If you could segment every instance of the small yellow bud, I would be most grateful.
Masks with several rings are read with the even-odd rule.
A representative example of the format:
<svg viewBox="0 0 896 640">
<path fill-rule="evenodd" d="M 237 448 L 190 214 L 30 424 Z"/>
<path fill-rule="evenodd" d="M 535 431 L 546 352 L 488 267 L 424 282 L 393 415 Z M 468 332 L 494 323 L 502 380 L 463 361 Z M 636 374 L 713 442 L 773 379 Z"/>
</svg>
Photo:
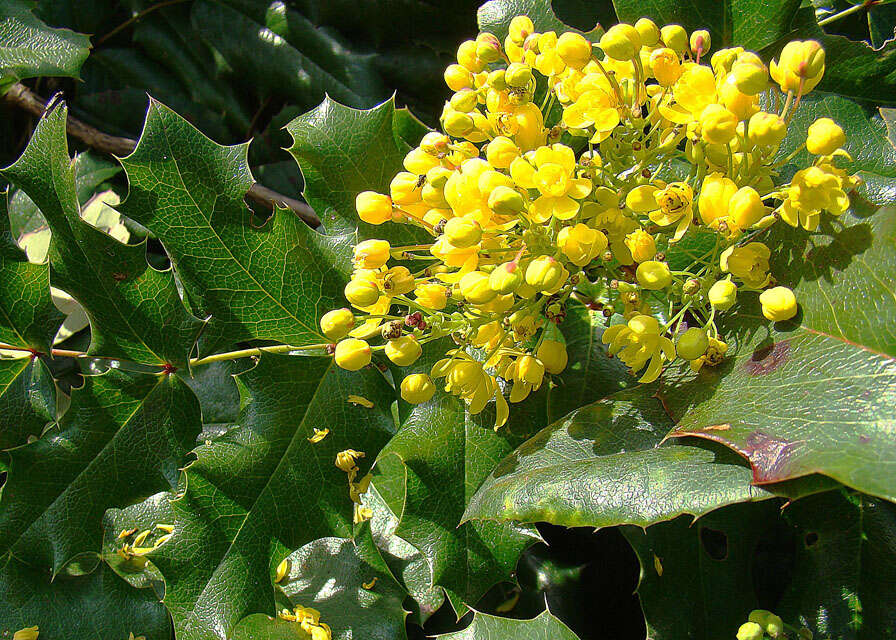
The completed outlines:
<svg viewBox="0 0 896 640">
<path fill-rule="evenodd" d="M 476 43 L 476 57 L 480 60 L 486 63 L 491 63 L 499 61 L 502 56 L 502 51 L 500 42 L 497 37 L 490 33 L 481 33 L 477 36 Z"/>
<path fill-rule="evenodd" d="M 636 278 L 638 283 L 642 288 L 650 290 L 660 290 L 665 288 L 672 283 L 672 276 L 669 268 L 666 263 L 652 260 L 648 260 L 639 264 L 636 271 Z"/>
<path fill-rule="evenodd" d="M 393 363 L 399 366 L 409 366 L 419 358 L 422 353 L 422 347 L 413 335 L 405 335 L 398 338 L 388 341 L 385 347 L 385 354 Z"/>
<path fill-rule="evenodd" d="M 461 112 L 451 109 L 444 114 L 442 121 L 445 132 L 454 137 L 462 137 L 474 129 L 474 122 L 471 116 Z"/>
<path fill-rule="evenodd" d="M 337 343 L 335 351 L 335 361 L 338 366 L 349 371 L 356 371 L 366 366 L 371 362 L 372 352 L 368 343 L 364 340 L 353 338 L 346 338 Z"/>
<path fill-rule="evenodd" d="M 522 270 L 516 262 L 507 262 L 496 267 L 491 273 L 489 277 L 489 286 L 499 294 L 504 295 L 512 293 L 517 290 L 523 280 Z"/>
<path fill-rule="evenodd" d="M 534 385 L 540 384 L 543 379 L 545 370 L 544 364 L 536 358 L 530 355 L 526 355 L 519 358 L 517 362 L 517 368 L 516 372 L 518 380 Z"/>
<path fill-rule="evenodd" d="M 420 202 L 421 198 L 420 190 L 422 185 L 420 183 L 419 176 L 409 172 L 403 171 L 396 174 L 390 183 L 390 196 L 394 204 L 414 204 Z"/>
<path fill-rule="evenodd" d="M 347 449 L 337 453 L 335 464 L 339 469 L 347 473 L 357 469 L 356 461 L 365 457 L 365 453 L 351 449 Z M 313 623 L 317 624 L 319 614 L 316 610 L 308 608 L 305 612 L 313 612 L 314 618 Z M 297 608 L 297 618 L 299 613 Z"/>
<path fill-rule="evenodd" d="M 768 319 L 776 322 L 788 320 L 796 315 L 797 311 L 797 302 L 794 294 L 789 288 L 781 286 L 777 286 L 762 292 L 759 297 L 763 315 Z"/>
<path fill-rule="evenodd" d="M 344 308 L 329 311 L 320 318 L 320 326 L 327 339 L 335 342 L 346 336 L 355 325 L 355 319 L 353 314 L 348 308 Z"/>
<path fill-rule="evenodd" d="M 428 133 L 421 139 L 419 147 L 428 154 L 435 155 L 447 152 L 450 139 L 445 135 L 436 131 L 432 131 Z"/>
<path fill-rule="evenodd" d="M 692 33 L 689 41 L 691 52 L 698 57 L 703 55 L 711 49 L 711 38 L 709 32 L 706 30 L 697 30 Z"/>
<path fill-rule="evenodd" d="M 379 224 L 391 220 L 393 207 L 392 202 L 389 196 L 370 191 L 365 191 L 358 194 L 356 198 L 356 209 L 361 220 L 370 224 Z"/>
<path fill-rule="evenodd" d="M 625 237 L 624 243 L 630 252 L 634 261 L 640 263 L 650 260 L 656 255 L 656 245 L 653 236 L 641 229 L 637 229 Z"/>
<path fill-rule="evenodd" d="M 672 25 L 666 25 L 661 28 L 661 38 L 664 44 L 680 55 L 683 54 L 689 45 L 687 33 L 685 29 L 679 25 L 674 24 Z"/>
<path fill-rule="evenodd" d="M 812 123 L 809 128 L 806 144 L 808 151 L 813 154 L 820 155 L 830 155 L 837 149 L 843 146 L 846 141 L 846 137 L 842 128 L 829 118 L 819 118 Z"/>
<path fill-rule="evenodd" d="M 13 636 L 13 640 L 37 640 L 39 635 L 39 627 L 37 625 L 30 627 L 21 629 L 15 632 Z"/>
<path fill-rule="evenodd" d="M 478 96 L 477 92 L 471 89 L 462 89 L 462 90 L 453 94 L 449 102 L 450 106 L 458 112 L 467 113 L 473 110 L 478 105 Z"/>
<path fill-rule="evenodd" d="M 770 67 L 770 73 L 775 81 L 778 82 L 784 92 L 792 91 L 798 92 L 802 81 L 802 91 L 804 95 L 809 92 L 820 82 L 825 70 L 825 51 L 817 41 L 792 41 L 785 46 L 781 53 L 779 61 L 772 61 Z"/>
<path fill-rule="evenodd" d="M 480 271 L 473 271 L 464 275 L 459 282 L 460 291 L 466 300 L 474 304 L 486 304 L 495 298 L 497 294 L 489 285 L 489 276 Z"/>
<path fill-rule="evenodd" d="M 423 283 L 416 286 L 414 291 L 417 303 L 427 309 L 438 310 L 444 309 L 447 304 L 447 288 L 442 285 L 434 283 Z"/>
<path fill-rule="evenodd" d="M 762 61 L 755 53 L 749 52 L 745 52 L 740 54 L 731 69 L 731 74 L 738 89 L 742 92 L 749 95 L 757 95 L 766 89 L 768 85 L 768 69 Z"/>
<path fill-rule="evenodd" d="M 634 27 L 638 32 L 641 40 L 641 44 L 648 47 L 653 47 L 660 41 L 660 30 L 654 22 L 648 18 L 642 17 L 636 21 Z"/>
<path fill-rule="evenodd" d="M 540 291 L 548 291 L 553 289 L 562 281 L 564 269 L 552 256 L 540 256 L 531 261 L 526 269 L 525 278 L 526 283 Z"/>
<path fill-rule="evenodd" d="M 781 618 L 769 611 L 758 609 L 752 611 L 747 619 L 759 625 L 773 638 L 778 638 L 784 630 L 784 624 Z"/>
<path fill-rule="evenodd" d="M 603 233 L 584 224 L 580 223 L 573 226 L 561 229 L 557 237 L 557 245 L 572 263 L 578 266 L 584 266 L 590 262 L 607 248 L 608 240 Z"/>
<path fill-rule="evenodd" d="M 488 205 L 497 215 L 515 215 L 521 212 L 525 206 L 525 201 L 522 195 L 513 188 L 501 185 L 495 188 L 488 197 Z"/>
<path fill-rule="evenodd" d="M 443 76 L 447 85 L 451 90 L 456 92 L 465 89 L 473 88 L 473 76 L 471 72 L 459 64 L 451 64 L 446 69 Z"/>
<path fill-rule="evenodd" d="M 388 269 L 383 276 L 382 287 L 387 296 L 391 296 L 402 295 L 414 290 L 415 286 L 415 278 L 405 266 L 396 266 Z"/>
<path fill-rule="evenodd" d="M 705 330 L 698 327 L 691 327 L 678 338 L 676 345 L 676 352 L 678 356 L 685 360 L 694 360 L 705 354 L 709 344 L 709 340 Z"/>
<path fill-rule="evenodd" d="M 740 626 L 737 632 L 736 637 L 737 640 L 763 640 L 764 636 L 764 632 L 761 626 L 754 622 L 746 622 Z"/>
<path fill-rule="evenodd" d="M 731 48 L 724 48 L 717 51 L 711 56 L 710 62 L 713 71 L 720 79 L 725 77 L 732 69 L 739 56 L 744 53 L 743 47 L 733 47 Z"/>
<path fill-rule="evenodd" d="M 499 69 L 489 73 L 487 80 L 487 85 L 491 88 L 499 92 L 503 91 L 507 89 L 507 85 L 505 77 L 505 69 Z"/>
<path fill-rule="evenodd" d="M 733 230 L 742 230 L 753 226 L 769 212 L 763 203 L 758 192 L 751 187 L 742 187 L 732 195 L 728 205 L 728 225 Z"/>
<path fill-rule="evenodd" d="M 545 339 L 538 348 L 536 354 L 537 358 L 542 362 L 546 371 L 552 374 L 559 374 L 566 368 L 568 361 L 568 354 L 564 343 L 555 340 Z"/>
<path fill-rule="evenodd" d="M 641 40 L 639 32 L 631 25 L 624 23 L 620 23 L 613 26 L 607 31 L 603 35 L 600 40 L 600 46 L 607 56 L 616 60 L 627 61 L 634 59 L 638 53 L 641 46 Z"/>
<path fill-rule="evenodd" d="M 565 64 L 575 69 L 581 69 L 591 60 L 592 50 L 592 44 L 581 35 L 573 32 L 565 32 L 558 37 L 556 49 L 559 55 Z"/>
<path fill-rule="evenodd" d="M 735 135 L 738 121 L 736 116 L 730 111 L 720 104 L 713 103 L 706 106 L 700 114 L 700 122 L 703 140 L 709 143 L 723 145 L 728 143 Z"/>
<path fill-rule="evenodd" d="M 444 231 L 444 235 L 450 244 L 457 248 L 461 249 L 470 247 L 479 243 L 482 236 L 482 230 L 479 224 L 472 218 L 456 217 L 451 219 L 445 224 Z"/>
<path fill-rule="evenodd" d="M 519 88 L 526 88 L 533 78 L 531 68 L 522 63 L 511 63 L 507 68 L 505 72 L 505 81 L 510 87 Z"/>
<path fill-rule="evenodd" d="M 757 145 L 771 147 L 780 144 L 786 134 L 786 123 L 777 114 L 762 112 L 760 111 L 752 116 L 749 121 L 749 126 L 748 133 L 750 141 Z"/>
<path fill-rule="evenodd" d="M 277 565 L 276 572 L 274 582 L 279 583 L 289 574 L 291 567 L 291 563 L 289 559 L 285 558 L 282 562 Z"/>
<path fill-rule="evenodd" d="M 435 393 L 435 387 L 429 375 L 420 373 L 407 375 L 401 382 L 400 387 L 401 397 L 407 402 L 411 404 L 420 404 L 429 401 Z"/>
<path fill-rule="evenodd" d="M 486 150 L 486 159 L 495 169 L 507 169 L 515 158 L 520 155 L 520 149 L 513 141 L 504 136 L 497 136 L 488 143 Z"/>
<path fill-rule="evenodd" d="M 671 48 L 666 47 L 653 50 L 650 59 L 650 64 L 652 72 L 658 83 L 664 87 L 669 87 L 673 85 L 681 75 L 682 69 L 679 57 Z"/>
<path fill-rule="evenodd" d="M 720 311 L 725 311 L 732 307 L 736 301 L 737 291 L 737 286 L 729 279 L 716 281 L 710 288 L 707 295 L 711 305 Z"/>
<path fill-rule="evenodd" d="M 369 239 L 357 244 L 354 249 L 354 263 L 357 268 L 366 269 L 376 269 L 386 264 L 390 256 L 390 246 L 389 241 L 373 239 Z"/>
<path fill-rule="evenodd" d="M 380 292 L 374 281 L 361 278 L 356 278 L 349 281 L 345 286 L 344 293 L 347 300 L 353 305 L 360 308 L 368 307 L 376 303 L 380 296 Z"/>
<path fill-rule="evenodd" d="M 705 224 L 711 225 L 717 220 L 724 220 L 728 213 L 728 204 L 731 198 L 738 189 L 736 184 L 730 179 L 718 173 L 712 173 L 704 179 L 698 201 L 699 214 Z"/>
<path fill-rule="evenodd" d="M 718 88 L 718 92 L 719 98 L 724 107 L 734 114 L 738 121 L 746 120 L 759 110 L 758 97 L 746 94 L 740 91 L 737 86 L 733 75 L 729 75 L 726 81 L 721 84 Z"/>
<path fill-rule="evenodd" d="M 460 65 L 472 73 L 480 73 L 485 67 L 485 62 L 477 57 L 477 43 L 472 40 L 468 40 L 461 43 L 458 48 L 457 53 L 457 60 Z"/>
<path fill-rule="evenodd" d="M 520 15 L 513 18 L 509 25 L 509 36 L 512 42 L 520 46 L 524 44 L 527 38 L 533 33 L 535 28 L 531 19 L 528 16 Z"/>
</svg>

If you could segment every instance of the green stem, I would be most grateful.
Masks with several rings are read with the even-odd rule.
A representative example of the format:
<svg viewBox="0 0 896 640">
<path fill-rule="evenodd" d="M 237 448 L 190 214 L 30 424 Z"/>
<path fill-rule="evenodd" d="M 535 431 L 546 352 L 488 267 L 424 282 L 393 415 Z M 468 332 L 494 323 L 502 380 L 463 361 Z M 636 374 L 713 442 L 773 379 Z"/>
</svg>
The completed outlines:
<svg viewBox="0 0 896 640">
<path fill-rule="evenodd" d="M 329 345 L 325 343 L 323 344 L 317 344 L 300 346 L 286 345 L 277 345 L 266 347 L 251 348 L 216 354 L 202 358 L 194 358 L 190 360 L 190 367 L 200 366 L 217 362 L 239 359 L 249 357 L 259 356 L 265 353 L 286 353 L 292 351 L 296 351 L 324 349 Z"/>
<path fill-rule="evenodd" d="M 824 26 L 826 25 L 842 19 L 860 11 L 870 8 L 875 3 L 869 2 L 864 2 L 861 4 L 855 5 L 849 8 L 827 17 L 817 22 L 819 26 Z"/>
</svg>

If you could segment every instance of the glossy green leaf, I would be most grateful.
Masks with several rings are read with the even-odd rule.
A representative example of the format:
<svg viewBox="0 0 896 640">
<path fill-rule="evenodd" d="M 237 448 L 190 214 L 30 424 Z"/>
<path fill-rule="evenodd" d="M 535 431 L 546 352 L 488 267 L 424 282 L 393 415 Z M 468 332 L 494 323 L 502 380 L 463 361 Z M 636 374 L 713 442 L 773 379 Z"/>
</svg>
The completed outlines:
<svg viewBox="0 0 896 640">
<path fill-rule="evenodd" d="M 490 0 L 482 4 L 478 11 L 477 18 L 478 24 L 481 31 L 493 33 L 503 41 L 507 35 L 510 21 L 518 15 L 526 15 L 532 20 L 537 32 L 555 31 L 559 34 L 565 31 L 579 31 L 562 23 L 555 13 L 550 0 Z M 599 26 L 584 34 L 593 41 L 598 40 L 603 31 Z"/>
<path fill-rule="evenodd" d="M 320 105 L 290 122 L 286 128 L 294 140 L 289 150 L 301 168 L 305 183 L 305 198 L 319 216 L 324 226 L 331 234 L 357 230 L 361 238 L 373 237 L 387 239 L 394 244 L 411 244 L 426 236 L 422 230 L 410 226 L 390 223 L 374 226 L 360 220 L 354 206 L 357 193 L 368 190 L 389 194 L 389 184 L 396 173 L 402 170 L 402 160 L 411 147 L 401 136 L 399 116 L 391 99 L 369 110 L 353 109 L 326 98 Z"/>
<path fill-rule="evenodd" d="M 59 575 L 52 579 L 47 572 L 32 568 L 9 557 L 0 570 L 0 637 L 10 638 L 20 629 L 38 626 L 40 640 L 127 640 L 130 634 L 143 637 L 147 640 L 167 640 L 171 638 L 169 618 L 163 606 L 151 591 L 134 589 L 111 570 L 102 566 L 90 574 L 77 576 Z"/>
<path fill-rule="evenodd" d="M 28 357 L 19 359 L 0 359 L 0 450 L 15 447 L 26 443 L 31 436 L 39 436 L 47 425 L 55 419 L 56 411 L 56 389 L 51 374 L 40 359 Z"/>
<path fill-rule="evenodd" d="M 279 609 L 293 609 L 297 606 L 312 607 L 320 612 L 320 621 L 330 626 L 334 640 L 350 640 L 357 638 L 376 640 L 400 640 L 405 638 L 405 612 L 402 607 L 405 592 L 391 574 L 369 532 L 370 527 L 366 526 L 353 540 L 338 538 L 320 538 L 289 555 L 290 570 L 287 576 L 278 583 L 277 604 Z M 273 640 L 281 637 L 282 620 L 273 620 L 262 614 L 254 614 L 239 622 L 231 637 L 235 640 Z M 299 624 L 292 622 L 293 628 L 298 628 Z"/>
<path fill-rule="evenodd" d="M 781 283 L 794 289 L 801 311 L 794 320 L 769 326 L 761 315 L 755 294 L 744 293 L 740 296 L 741 312 L 719 330 L 737 344 L 735 355 L 719 368 L 704 368 L 698 376 L 687 375 L 663 388 L 660 393 L 678 425 L 673 435 L 696 435 L 729 445 L 751 462 L 755 483 L 770 483 L 818 472 L 872 495 L 896 500 L 896 474 L 881 471 L 896 464 L 896 423 L 892 409 L 896 402 L 896 333 L 893 328 L 896 299 L 892 286 L 896 273 L 896 210 L 887 206 L 863 218 L 849 213 L 811 235 L 778 224 L 765 240 L 770 247 L 789 247 L 773 254 L 771 270 Z"/>
<path fill-rule="evenodd" d="M 190 390 L 174 376 L 129 375 L 111 369 L 105 375 L 84 377 L 84 388 L 74 391 L 69 410 L 42 438 L 8 453 L 11 461 L 7 482 L 0 497 L 0 555 L 51 569 L 55 575 L 72 559 L 82 554 L 100 553 L 103 535 L 102 518 L 107 508 L 125 506 L 146 496 L 177 485 L 179 472 L 200 428 L 198 405 Z"/>
<path fill-rule="evenodd" d="M 353 505 L 349 496 L 347 475 L 334 465 L 337 452 L 350 448 L 367 453 L 360 462 L 362 474 L 394 431 L 390 408 L 393 391 L 380 373 L 373 368 L 354 373 L 338 369 L 331 358 L 263 355 L 256 367 L 237 376 L 243 407 L 238 426 L 195 450 L 197 460 L 186 469 L 182 496 L 172 503 L 176 523 L 172 538 L 149 556 L 166 580 L 165 602 L 174 619 L 176 631 L 183 640 L 225 638 L 242 618 L 254 613 L 275 614 L 274 570 L 291 551 L 324 536 L 350 537 L 352 531 Z M 375 403 L 371 409 L 347 402 L 348 394 L 361 395 Z M 314 428 L 331 430 L 320 443 L 308 442 Z"/>
<path fill-rule="evenodd" d="M 439 636 L 445 640 L 489 640 L 497 638 L 513 638 L 517 640 L 577 640 L 577 636 L 561 621 L 546 610 L 534 619 L 528 620 L 519 620 L 499 617 L 477 612 L 469 626 L 460 631 Z"/>
<path fill-rule="evenodd" d="M 52 284 L 72 295 L 86 310 L 92 326 L 91 353 L 148 363 L 184 365 L 202 324 L 187 312 L 180 298 L 171 272 L 158 272 L 146 263 L 145 245 L 124 245 L 81 219 L 74 177 L 66 139 L 66 106 L 60 103 L 42 118 L 25 152 L 16 163 L 2 171 L 2 175 L 27 193 L 44 215 L 53 233 L 50 249 L 50 275 Z"/>
<path fill-rule="evenodd" d="M 171 525 L 175 521 L 170 501 L 176 498 L 174 492 L 164 491 L 151 496 L 145 500 L 122 508 L 115 508 L 107 510 L 103 518 L 103 544 L 101 554 L 102 560 L 122 578 L 132 586 L 140 589 L 151 587 L 160 601 L 164 595 L 164 584 L 158 570 L 143 556 L 126 553 L 125 545 L 134 546 L 135 538 L 146 530 L 150 532 L 140 547 L 150 547 L 167 533 L 157 525 Z"/>
<path fill-rule="evenodd" d="M 122 160 L 130 185 L 128 197 L 120 207 L 124 214 L 150 229 L 163 242 L 197 316 L 209 319 L 208 336 L 226 335 L 225 343 L 250 339 L 268 339 L 296 345 L 327 342 L 318 326 L 318 318 L 341 300 L 341 288 L 347 276 L 348 262 L 331 259 L 336 255 L 347 255 L 350 237 L 321 237 L 290 211 L 277 209 L 265 224 L 260 224 L 242 200 L 253 181 L 246 159 L 247 145 L 224 147 L 212 142 L 180 116 L 156 101 L 151 101 L 143 133 L 134 153 Z"/>
<path fill-rule="evenodd" d="M 40 76 L 67 76 L 77 78 L 82 64 L 89 54 L 90 44 L 88 36 L 65 29 L 56 29 L 49 27 L 32 14 L 33 2 L 25 0 L 8 0 L 0 6 L 0 77 L 16 80 Z"/>
<path fill-rule="evenodd" d="M 831 483 L 815 477 L 795 486 L 764 489 L 752 487 L 750 470 L 734 452 L 693 442 L 662 442 L 674 424 L 651 388 L 643 386 L 620 392 L 576 411 L 534 436 L 497 465 L 470 502 L 465 517 L 532 522 L 543 521 L 566 526 L 609 526 L 628 523 L 645 526 L 686 513 L 698 516 L 730 503 L 771 498 L 779 491 L 792 497 L 829 487 Z"/>
</svg>

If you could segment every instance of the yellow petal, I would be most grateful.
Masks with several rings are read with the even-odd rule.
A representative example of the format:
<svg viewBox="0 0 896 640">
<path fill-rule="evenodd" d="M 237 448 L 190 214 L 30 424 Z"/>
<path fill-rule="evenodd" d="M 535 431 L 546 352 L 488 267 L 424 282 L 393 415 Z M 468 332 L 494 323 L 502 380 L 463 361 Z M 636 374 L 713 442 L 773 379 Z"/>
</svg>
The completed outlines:
<svg viewBox="0 0 896 640">
<path fill-rule="evenodd" d="M 643 213 L 644 212 L 658 210 L 659 206 L 655 199 L 655 195 L 658 190 L 654 185 L 642 185 L 631 190 L 626 197 L 626 205 L 635 212 Z"/>
<path fill-rule="evenodd" d="M 556 218 L 562 220 L 568 220 L 576 216 L 579 210 L 579 204 L 574 200 L 567 196 L 562 196 L 558 198 L 552 198 L 552 215 Z"/>
</svg>

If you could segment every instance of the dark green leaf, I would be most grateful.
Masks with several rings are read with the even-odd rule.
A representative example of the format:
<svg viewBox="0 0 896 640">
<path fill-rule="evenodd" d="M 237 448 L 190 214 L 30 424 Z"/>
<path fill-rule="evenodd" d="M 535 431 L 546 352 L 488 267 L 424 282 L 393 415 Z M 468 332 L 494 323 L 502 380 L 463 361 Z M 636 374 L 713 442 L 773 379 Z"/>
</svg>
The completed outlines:
<svg viewBox="0 0 896 640">
<path fill-rule="evenodd" d="M 47 425 L 55 419 L 56 409 L 56 389 L 51 375 L 41 360 L 37 358 L 28 357 L 19 359 L 0 359 L 0 450 L 12 448 L 26 443 L 30 436 L 39 436 Z"/>
<path fill-rule="evenodd" d="M 25 152 L 16 163 L 2 171 L 2 175 L 26 192 L 46 218 L 53 233 L 50 249 L 51 283 L 70 294 L 84 306 L 90 319 L 92 330 L 91 353 L 149 363 L 184 366 L 202 323 L 187 312 L 179 296 L 171 272 L 159 272 L 147 265 L 144 245 L 124 245 L 81 219 L 74 177 L 66 139 L 66 107 L 61 103 L 45 115 L 38 125 Z"/>
<path fill-rule="evenodd" d="M 51 580 L 50 573 L 29 567 L 10 557 L 0 569 L 0 636 L 10 639 L 17 630 L 38 625 L 40 640 L 127 640 L 129 635 L 142 636 L 149 640 L 167 640 L 171 638 L 169 617 L 151 590 L 137 590 L 130 586 L 111 570 L 102 566 L 88 575 L 73 576 L 60 575 Z"/>
<path fill-rule="evenodd" d="M 189 389 L 174 376 L 127 375 L 111 369 L 105 375 L 85 377 L 84 387 L 73 392 L 71 406 L 62 419 L 37 441 L 9 452 L 11 463 L 7 481 L 0 496 L 0 554 L 43 567 L 51 567 L 54 574 L 79 554 L 99 553 L 102 542 L 102 517 L 107 508 L 122 507 L 161 490 L 176 487 L 179 472 L 200 428 L 198 404 Z"/>
<path fill-rule="evenodd" d="M 533 21 L 536 31 L 544 32 L 553 30 L 559 34 L 565 31 L 579 31 L 564 24 L 556 16 L 549 0 L 489 0 L 480 7 L 477 16 L 478 25 L 481 31 L 493 33 L 503 41 L 507 35 L 510 21 L 518 15 L 526 15 Z M 591 40 L 596 42 L 603 33 L 603 29 L 598 26 L 591 31 L 584 33 Z"/>
<path fill-rule="evenodd" d="M 42 76 L 62 76 L 79 77 L 79 69 L 89 54 L 90 42 L 87 36 L 65 29 L 51 28 L 32 15 L 33 3 L 25 0 L 8 0 L 0 6 L 0 77 L 18 79 Z"/>
<path fill-rule="evenodd" d="M 499 617 L 477 612 L 474 616 L 472 623 L 466 628 L 460 631 L 439 636 L 445 640 L 483 640 L 511 638 L 518 640 L 577 640 L 576 636 L 568 627 L 546 610 L 537 617 L 530 620 L 518 620 Z"/>
<path fill-rule="evenodd" d="M 143 134 L 134 153 L 122 160 L 130 183 L 129 197 L 120 207 L 123 213 L 150 229 L 163 242 L 197 315 L 210 318 L 209 334 L 224 333 L 229 342 L 258 338 L 299 345 L 327 341 L 320 332 L 317 319 L 341 299 L 341 289 L 350 267 L 340 257 L 348 254 L 349 237 L 321 237 L 290 211 L 277 209 L 266 224 L 259 224 L 242 200 L 253 181 L 246 160 L 247 144 L 223 148 L 204 136 L 189 123 L 160 103 L 151 101 Z"/>
<path fill-rule="evenodd" d="M 236 377 L 244 400 L 239 426 L 196 449 L 197 460 L 186 469 L 184 494 L 172 503 L 176 525 L 173 537 L 149 557 L 166 578 L 166 602 L 180 637 L 186 640 L 225 638 L 242 618 L 253 613 L 275 614 L 274 569 L 291 551 L 322 536 L 351 536 L 353 513 L 346 474 L 334 465 L 337 452 L 350 448 L 366 452 L 367 457 L 359 463 L 366 468 L 395 429 L 389 406 L 394 393 L 380 373 L 372 368 L 354 374 L 337 368 L 331 358 L 263 355 L 256 367 Z M 371 410 L 346 401 L 348 394 L 361 395 L 375 403 Z M 314 429 L 330 429 L 330 434 L 317 444 L 308 441 Z"/>
</svg>

